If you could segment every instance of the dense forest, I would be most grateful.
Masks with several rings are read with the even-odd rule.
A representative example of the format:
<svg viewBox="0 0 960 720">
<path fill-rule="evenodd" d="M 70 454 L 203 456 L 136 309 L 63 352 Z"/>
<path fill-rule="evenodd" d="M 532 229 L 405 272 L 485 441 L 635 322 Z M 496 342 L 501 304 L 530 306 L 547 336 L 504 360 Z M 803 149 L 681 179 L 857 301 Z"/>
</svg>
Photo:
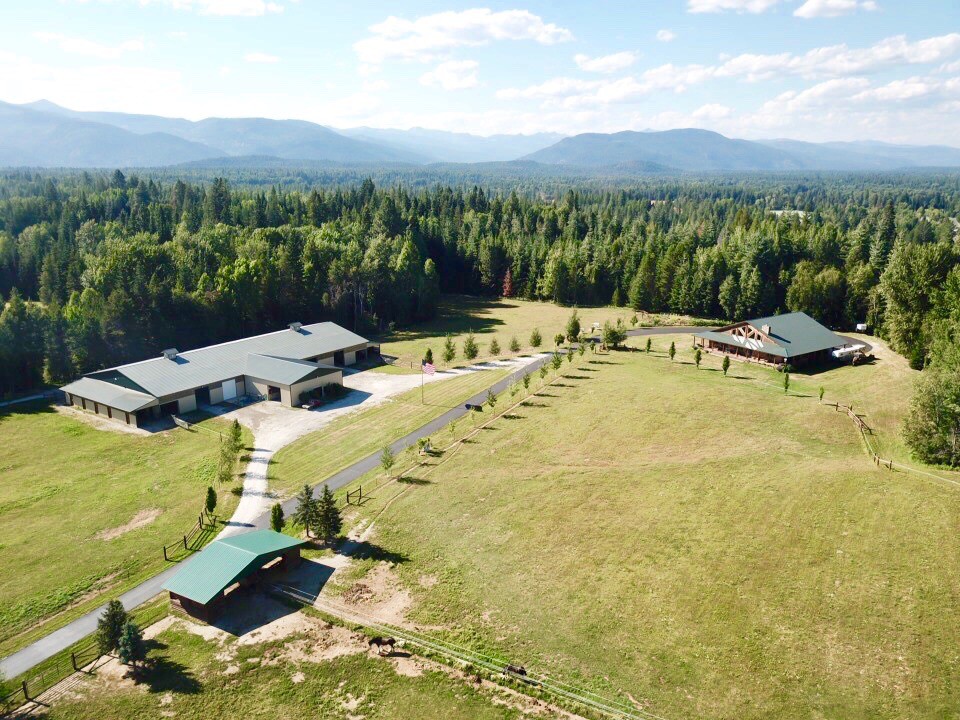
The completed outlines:
<svg viewBox="0 0 960 720">
<path fill-rule="evenodd" d="M 960 177 L 953 175 L 854 176 L 651 179 L 611 187 L 529 183 L 521 187 L 438 184 L 423 188 L 401 183 L 379 189 L 370 178 L 347 185 L 316 183 L 293 187 L 211 177 L 189 181 L 117 172 L 96 174 L 9 172 L 0 177 L 0 296 L 7 301 L 0 319 L 0 393 L 10 395 L 94 369 L 154 355 L 165 346 L 188 348 L 284 326 L 288 321 L 331 319 L 370 334 L 433 316 L 443 292 L 544 299 L 570 305 L 610 304 L 729 320 L 801 309 L 835 329 L 865 322 L 919 368 L 950 353 L 938 350 L 951 323 L 960 321 Z"/>
</svg>

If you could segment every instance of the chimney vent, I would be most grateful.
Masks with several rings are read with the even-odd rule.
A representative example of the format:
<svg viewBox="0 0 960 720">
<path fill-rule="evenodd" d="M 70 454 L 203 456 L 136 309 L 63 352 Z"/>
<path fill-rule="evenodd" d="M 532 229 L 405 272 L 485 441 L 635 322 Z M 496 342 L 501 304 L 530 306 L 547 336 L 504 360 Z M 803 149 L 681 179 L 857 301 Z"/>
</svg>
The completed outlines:
<svg viewBox="0 0 960 720">
<path fill-rule="evenodd" d="M 293 322 L 288 325 L 289 329 L 295 332 L 299 332 L 300 331 L 302 327 L 302 323 L 298 322 Z"/>
<path fill-rule="evenodd" d="M 175 348 L 170 348 L 162 351 L 162 356 L 169 360 L 173 360 L 177 358 L 178 354 L 178 350 Z"/>
<path fill-rule="evenodd" d="M 771 332 L 771 326 L 768 324 L 763 324 L 761 330 L 764 334 L 769 335 Z"/>
</svg>

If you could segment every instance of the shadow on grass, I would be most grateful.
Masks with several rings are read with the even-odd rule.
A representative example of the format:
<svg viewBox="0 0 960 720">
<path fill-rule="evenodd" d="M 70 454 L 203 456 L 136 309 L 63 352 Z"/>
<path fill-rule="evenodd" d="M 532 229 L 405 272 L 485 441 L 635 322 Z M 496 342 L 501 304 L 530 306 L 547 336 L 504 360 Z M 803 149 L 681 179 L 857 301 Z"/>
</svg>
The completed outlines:
<svg viewBox="0 0 960 720">
<path fill-rule="evenodd" d="M 353 545 L 350 554 L 351 557 L 362 559 L 368 559 L 398 564 L 407 562 L 410 559 L 405 554 L 395 551 L 391 551 L 368 541 L 359 541 Z"/>
<path fill-rule="evenodd" d="M 622 363 L 605 360 L 590 360 L 589 363 L 596 365 L 621 365 Z"/>
<path fill-rule="evenodd" d="M 524 401 L 522 404 L 523 407 L 536 407 L 547 408 L 552 407 L 548 404 L 529 401 Z"/>
<path fill-rule="evenodd" d="M 139 683 L 146 685 L 150 693 L 162 693 L 167 692 L 190 695 L 199 693 L 201 689 L 201 684 L 186 666 L 160 653 L 150 658 L 147 664 L 137 670 L 134 676 Z M 168 646 L 161 642 L 149 639 L 146 643 L 148 651 L 153 652 L 166 650 Z"/>
<path fill-rule="evenodd" d="M 501 419 L 510 420 L 518 420 L 523 419 L 526 417 L 518 414 L 511 413 L 509 414 L 504 414 Z"/>
<path fill-rule="evenodd" d="M 404 476 L 397 479 L 397 482 L 403 484 L 408 485 L 421 486 L 433 484 L 433 482 L 427 479 L 423 478 L 419 478 Z"/>
<path fill-rule="evenodd" d="M 551 393 L 543 392 L 538 392 L 533 394 L 536 397 L 544 398 L 542 397 L 553 398 L 558 398 L 559 396 Z"/>
<path fill-rule="evenodd" d="M 586 380 L 593 379 L 592 376 L 578 375 L 569 374 L 564 376 L 566 379 L 579 380 Z"/>
</svg>

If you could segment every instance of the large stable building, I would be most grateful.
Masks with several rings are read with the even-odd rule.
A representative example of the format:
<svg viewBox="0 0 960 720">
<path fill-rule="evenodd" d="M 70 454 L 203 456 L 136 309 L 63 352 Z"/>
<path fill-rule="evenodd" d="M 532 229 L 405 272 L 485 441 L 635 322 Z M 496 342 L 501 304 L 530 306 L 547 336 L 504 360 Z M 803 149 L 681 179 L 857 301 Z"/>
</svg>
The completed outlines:
<svg viewBox="0 0 960 720">
<path fill-rule="evenodd" d="M 837 335 L 803 312 L 785 314 L 743 321 L 714 330 L 695 333 L 695 342 L 698 346 L 730 355 L 737 358 L 776 365 L 788 364 L 797 367 L 829 360 L 832 351 L 847 344 L 845 339 Z"/>
<path fill-rule="evenodd" d="M 162 416 L 191 412 L 201 405 L 216 404 L 245 396 L 254 396 L 279 401 L 288 406 L 296 406 L 303 394 L 332 383 L 342 384 L 342 369 L 379 352 L 379 348 L 362 337 L 331 322 L 308 325 L 293 322 L 287 329 L 184 352 L 166 349 L 160 357 L 91 373 L 61 388 L 67 403 L 134 426 Z"/>
</svg>

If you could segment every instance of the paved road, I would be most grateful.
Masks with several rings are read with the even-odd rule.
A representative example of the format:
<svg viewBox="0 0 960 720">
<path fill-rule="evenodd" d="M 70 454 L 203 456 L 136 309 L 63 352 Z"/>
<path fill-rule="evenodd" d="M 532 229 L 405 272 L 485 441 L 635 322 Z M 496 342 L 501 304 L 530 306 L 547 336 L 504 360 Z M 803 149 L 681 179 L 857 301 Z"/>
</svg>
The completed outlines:
<svg viewBox="0 0 960 720">
<path fill-rule="evenodd" d="M 0 660 L 0 671 L 6 678 L 12 678 L 26 671 L 95 631 L 98 618 L 103 610 L 101 606 L 6 658 Z M 464 416 L 468 411 L 461 405 L 447 411 L 437 418 L 394 442 L 391 447 L 394 454 L 416 443 L 419 438 L 429 436 L 438 432 L 453 420 Z M 180 568 L 174 565 L 123 594 L 120 599 L 126 609 L 131 609 L 159 594 L 165 581 Z M 341 488 L 378 466 L 380 452 L 375 452 L 335 474 L 314 488 L 315 493 L 325 484 L 333 490 Z M 525 375 L 535 371 L 550 359 L 552 353 L 544 353 L 541 357 L 515 371 L 492 386 L 493 391 L 499 395 Z M 627 336 L 656 335 L 693 332 L 703 329 L 692 327 L 656 327 L 629 329 Z M 269 527 L 269 513 L 264 513 L 251 524 L 251 529 Z M 467 404 L 481 405 L 485 402 L 487 391 L 485 390 L 468 399 Z M 283 506 L 285 514 L 289 516 L 294 510 L 296 500 L 288 500 Z"/>
</svg>

